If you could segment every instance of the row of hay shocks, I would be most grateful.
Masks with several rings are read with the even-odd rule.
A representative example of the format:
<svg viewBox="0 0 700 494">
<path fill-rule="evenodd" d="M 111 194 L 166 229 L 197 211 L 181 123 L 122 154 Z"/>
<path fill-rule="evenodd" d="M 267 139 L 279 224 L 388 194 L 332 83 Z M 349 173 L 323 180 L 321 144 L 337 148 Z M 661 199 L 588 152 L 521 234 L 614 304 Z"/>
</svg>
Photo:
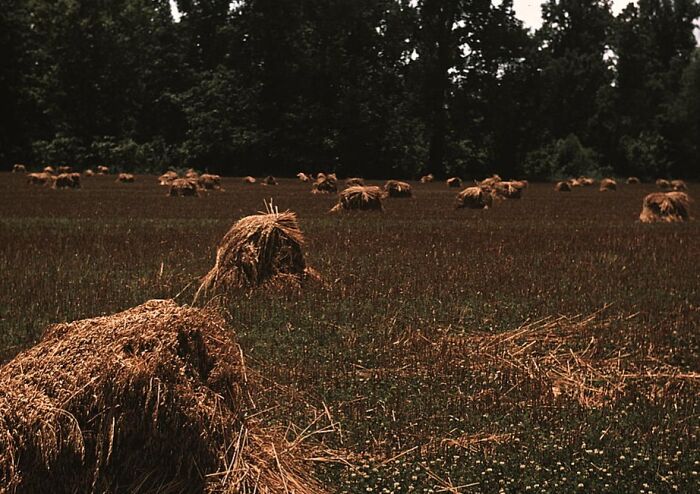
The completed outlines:
<svg viewBox="0 0 700 494">
<path fill-rule="evenodd" d="M 26 174 L 27 182 L 33 185 L 46 186 L 56 189 L 78 189 L 82 187 L 81 174 L 73 171 L 72 167 L 68 166 L 60 166 L 56 168 L 49 166 L 45 166 L 41 172 L 29 173 Z M 83 171 L 82 176 L 87 177 L 91 177 L 95 175 L 108 175 L 110 170 L 107 166 L 97 166 L 97 174 L 90 169 Z M 119 173 L 116 180 L 117 182 L 126 183 L 133 183 L 135 179 L 133 174 L 125 173 Z M 13 173 L 27 173 L 26 166 L 21 164 L 15 164 L 13 167 Z"/>
<path fill-rule="evenodd" d="M 151 300 L 137 307 L 114 315 L 49 326 L 40 342 L 0 368 L 0 492 L 194 492 L 319 494 L 326 491 L 311 477 L 308 458 L 324 461 L 344 461 L 303 440 L 316 434 L 305 429 L 292 441 L 286 440 L 288 430 L 261 424 L 254 397 L 261 378 L 246 368 L 244 356 L 232 330 L 215 310 L 178 306 L 173 300 Z M 215 266 L 203 279 L 196 296 L 228 295 L 234 289 L 265 285 L 297 285 L 318 275 L 306 266 L 302 249 L 304 239 L 293 211 L 280 212 L 270 204 L 265 212 L 236 221 L 218 247 Z"/>
</svg>

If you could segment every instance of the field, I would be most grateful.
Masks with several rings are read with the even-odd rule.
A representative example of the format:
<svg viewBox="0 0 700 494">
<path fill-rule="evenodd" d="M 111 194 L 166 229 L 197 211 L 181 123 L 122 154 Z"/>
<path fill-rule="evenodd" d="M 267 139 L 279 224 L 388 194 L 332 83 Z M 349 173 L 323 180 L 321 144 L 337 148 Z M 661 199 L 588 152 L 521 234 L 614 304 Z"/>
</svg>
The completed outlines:
<svg viewBox="0 0 700 494">
<path fill-rule="evenodd" d="M 239 179 L 224 178 L 222 192 L 211 192 L 199 198 L 168 198 L 153 176 L 138 176 L 134 184 L 118 184 L 109 176 L 84 179 L 82 190 L 54 190 L 26 185 L 23 175 L 0 174 L 0 361 L 6 361 L 38 339 L 48 324 L 119 311 L 153 298 L 171 298 L 190 304 L 199 280 L 213 264 L 216 245 L 235 219 L 263 210 L 265 199 L 297 212 L 306 238 L 307 263 L 322 274 L 325 283 L 286 293 L 258 290 L 241 294 L 225 308 L 251 367 L 263 377 L 257 405 L 266 422 L 290 426 L 290 436 L 310 425 L 314 440 L 343 461 L 315 461 L 316 474 L 334 492 L 700 492 L 700 269 L 700 223 L 643 225 L 637 221 L 643 197 L 654 185 L 621 185 L 617 192 L 599 193 L 596 186 L 557 194 L 550 184 L 531 184 L 522 199 L 501 202 L 488 211 L 454 209 L 454 191 L 443 184 L 414 185 L 415 199 L 387 199 L 384 213 L 328 215 L 336 196 L 311 195 L 309 185 L 285 178 L 275 187 L 242 184 Z M 690 184 L 691 197 L 700 186 Z"/>
</svg>

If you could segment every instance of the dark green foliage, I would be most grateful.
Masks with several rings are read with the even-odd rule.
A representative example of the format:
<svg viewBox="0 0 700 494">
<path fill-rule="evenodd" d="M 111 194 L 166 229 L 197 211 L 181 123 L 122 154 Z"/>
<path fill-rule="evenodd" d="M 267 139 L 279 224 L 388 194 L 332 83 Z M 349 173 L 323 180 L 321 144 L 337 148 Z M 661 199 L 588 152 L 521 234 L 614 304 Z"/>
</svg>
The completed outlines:
<svg viewBox="0 0 700 494">
<path fill-rule="evenodd" d="M 73 0 L 0 0 L 0 166 L 8 168 L 17 161 L 32 164 L 69 162 L 81 168 L 107 162 L 122 169 L 163 169 L 169 166 L 208 168 L 221 174 L 293 175 L 300 169 L 370 177 L 415 177 L 431 171 L 438 178 L 453 174 L 476 178 L 495 172 L 508 176 L 550 176 L 589 165 L 533 164 L 534 156 L 554 153 L 554 143 L 574 133 L 607 166 L 620 175 L 697 177 L 699 173 L 698 66 L 693 21 L 700 16 L 699 0 L 639 0 L 614 17 L 607 0 L 547 0 L 543 5 L 543 26 L 529 32 L 515 16 L 512 1 L 377 0 L 178 0 L 178 19 L 173 18 L 170 0 L 123 0 L 88 2 Z"/>
<path fill-rule="evenodd" d="M 564 139 L 560 139 L 528 154 L 523 165 L 523 170 L 526 175 L 535 179 L 565 179 L 582 175 L 600 177 L 610 171 L 601 167 L 596 160 L 595 152 L 590 148 L 583 147 L 577 135 L 571 134 Z"/>
</svg>

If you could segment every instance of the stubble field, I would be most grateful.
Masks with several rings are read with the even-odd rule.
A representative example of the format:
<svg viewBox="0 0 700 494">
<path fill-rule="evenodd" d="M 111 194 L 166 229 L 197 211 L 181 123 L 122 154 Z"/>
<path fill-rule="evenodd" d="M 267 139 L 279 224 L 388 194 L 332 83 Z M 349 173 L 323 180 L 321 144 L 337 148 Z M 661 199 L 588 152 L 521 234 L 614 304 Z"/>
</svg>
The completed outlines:
<svg viewBox="0 0 700 494">
<path fill-rule="evenodd" d="M 699 223 L 646 225 L 636 222 L 644 195 L 656 189 L 650 184 L 620 186 L 617 192 L 599 193 L 596 186 L 557 194 L 550 184 L 531 184 L 520 200 L 503 201 L 486 211 L 453 209 L 455 192 L 442 183 L 414 184 L 414 199 L 387 199 L 384 213 L 327 214 L 336 196 L 310 194 L 310 185 L 284 179 L 275 187 L 242 184 L 239 179 L 224 178 L 223 190 L 195 198 L 169 198 L 153 176 L 138 176 L 134 184 L 115 184 L 113 176 L 84 178 L 82 190 L 55 190 L 27 185 L 23 176 L 0 173 L 0 361 L 6 361 L 35 342 L 48 324 L 117 312 L 153 298 L 171 298 L 190 304 L 199 280 L 213 264 L 217 243 L 235 220 L 264 209 L 264 200 L 297 213 L 306 238 L 306 260 L 325 280 L 296 293 L 259 290 L 238 294 L 225 309 L 251 367 L 262 377 L 257 397 L 261 417 L 273 424 L 290 425 L 289 435 L 310 425 L 314 440 L 336 454 L 339 461 L 314 461 L 317 474 L 332 492 L 695 492 L 700 491 L 700 399 L 700 228 Z"/>
</svg>

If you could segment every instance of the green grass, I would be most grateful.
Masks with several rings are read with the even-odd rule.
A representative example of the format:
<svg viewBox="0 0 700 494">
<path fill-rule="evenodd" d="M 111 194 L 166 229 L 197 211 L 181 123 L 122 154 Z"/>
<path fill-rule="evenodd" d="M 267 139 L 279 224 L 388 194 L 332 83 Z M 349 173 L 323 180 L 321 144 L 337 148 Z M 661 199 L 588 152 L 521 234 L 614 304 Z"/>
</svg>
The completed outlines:
<svg viewBox="0 0 700 494">
<path fill-rule="evenodd" d="M 236 219 L 263 209 L 265 198 L 297 212 L 307 239 L 307 263 L 321 273 L 328 286 L 310 288 L 296 295 L 256 291 L 238 296 L 227 306 L 228 317 L 252 367 L 263 376 L 257 403 L 271 422 L 304 426 L 325 403 L 337 428 L 322 438 L 326 445 L 351 457 L 357 469 L 321 464 L 316 471 L 333 492 L 445 492 L 446 486 L 469 486 L 451 492 L 690 492 L 700 491 L 700 427 L 696 378 L 671 391 L 672 399 L 653 399 L 633 385 L 622 397 L 599 408 L 582 407 L 575 399 L 542 400 L 539 381 L 512 391 L 514 376 L 475 371 L 438 352 L 433 343 L 475 332 L 503 332 L 545 316 L 589 314 L 606 307 L 599 318 L 614 321 L 602 336 L 605 349 L 628 348 L 636 355 L 655 355 L 686 373 L 700 372 L 700 227 L 697 223 L 643 226 L 636 221 L 643 197 L 653 185 L 621 186 L 617 192 L 599 193 L 594 187 L 556 194 L 550 184 L 532 184 L 522 199 L 503 202 L 488 211 L 454 210 L 454 191 L 441 184 L 415 185 L 415 199 L 387 199 L 385 214 L 327 215 L 335 197 L 311 195 L 308 185 L 285 179 L 276 187 L 243 184 L 234 179 L 224 179 L 224 191 L 199 198 L 168 198 L 154 177 L 138 176 L 135 184 L 115 184 L 112 177 L 85 179 L 82 191 L 57 191 L 25 185 L 22 176 L 0 174 L 0 361 L 33 344 L 48 324 L 115 312 L 154 298 L 173 298 L 190 304 L 198 279 L 212 266 L 217 242 Z M 482 433 L 503 435 L 503 441 L 489 441 L 467 448 L 451 445 L 448 440 Z"/>
</svg>

